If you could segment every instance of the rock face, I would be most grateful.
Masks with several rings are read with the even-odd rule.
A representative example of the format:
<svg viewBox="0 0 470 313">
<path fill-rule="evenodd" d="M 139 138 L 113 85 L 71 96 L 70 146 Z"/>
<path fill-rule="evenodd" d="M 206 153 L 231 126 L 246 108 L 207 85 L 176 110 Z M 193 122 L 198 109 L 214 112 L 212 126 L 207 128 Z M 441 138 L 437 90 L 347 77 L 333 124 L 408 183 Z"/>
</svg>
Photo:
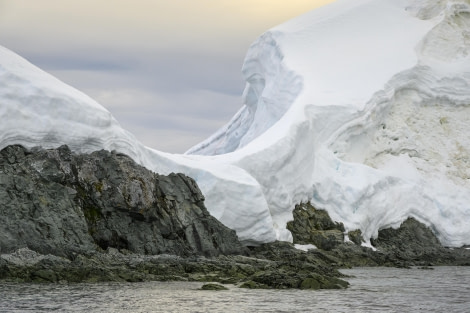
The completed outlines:
<svg viewBox="0 0 470 313">
<path fill-rule="evenodd" d="M 297 205 L 293 213 L 294 220 L 288 223 L 288 228 L 292 233 L 295 244 L 313 244 L 319 248 L 315 252 L 317 256 L 341 267 L 362 266 L 394 266 L 401 267 L 439 265 L 470 265 L 470 250 L 463 247 L 450 249 L 443 246 L 430 228 L 413 218 L 408 218 L 397 229 L 389 228 L 379 230 L 377 238 L 369 238 L 376 250 L 361 245 L 365 242 L 361 230 L 354 230 L 347 233 L 350 242 L 344 242 L 344 226 L 331 220 L 327 212 L 314 207 L 309 203 Z"/>
<path fill-rule="evenodd" d="M 413 218 L 409 218 L 402 223 L 398 229 L 389 228 L 380 230 L 376 239 L 371 239 L 371 243 L 380 251 L 398 263 L 402 262 L 410 264 L 417 262 L 421 265 L 434 264 L 445 264 L 470 265 L 470 250 L 459 248 L 450 249 L 443 247 L 430 228 Z"/>
<path fill-rule="evenodd" d="M 342 223 L 333 222 L 325 210 L 318 210 L 309 203 L 303 203 L 296 205 L 293 212 L 294 220 L 287 223 L 287 227 L 291 232 L 293 237 L 294 243 L 301 244 L 313 244 L 317 247 L 324 250 L 330 250 L 344 241 L 344 227 Z"/>
<path fill-rule="evenodd" d="M 9 146 L 0 151 L 0 253 L 9 253 L 21 248 L 28 248 L 42 254 L 51 254 L 70 258 L 77 254 L 91 254 L 98 250 L 114 248 L 140 254 L 172 254 L 182 256 L 196 255 L 215 256 L 221 254 L 243 254 L 245 250 L 239 242 L 235 232 L 227 228 L 210 215 L 204 205 L 204 198 L 193 179 L 181 174 L 172 174 L 165 176 L 153 173 L 133 162 L 129 157 L 104 150 L 85 155 L 75 155 L 65 146 L 49 150 L 34 149 L 29 151 L 20 146 Z"/>
</svg>

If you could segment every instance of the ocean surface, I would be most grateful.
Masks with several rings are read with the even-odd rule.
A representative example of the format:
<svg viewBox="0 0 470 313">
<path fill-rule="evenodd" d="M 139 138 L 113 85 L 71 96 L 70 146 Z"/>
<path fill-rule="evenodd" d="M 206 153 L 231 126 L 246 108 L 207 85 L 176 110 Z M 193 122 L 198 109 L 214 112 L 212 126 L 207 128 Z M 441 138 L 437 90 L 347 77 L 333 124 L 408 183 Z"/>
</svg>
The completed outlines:
<svg viewBox="0 0 470 313">
<path fill-rule="evenodd" d="M 179 312 L 366 312 L 470 312 L 470 267 L 435 267 L 431 270 L 383 268 L 361 268 L 342 270 L 344 274 L 352 276 L 347 278 L 351 285 L 347 290 L 248 290 L 229 285 L 229 291 L 206 291 L 198 290 L 203 283 L 173 282 L 116 283 L 79 284 L 0 284 L 0 312 Z"/>
</svg>

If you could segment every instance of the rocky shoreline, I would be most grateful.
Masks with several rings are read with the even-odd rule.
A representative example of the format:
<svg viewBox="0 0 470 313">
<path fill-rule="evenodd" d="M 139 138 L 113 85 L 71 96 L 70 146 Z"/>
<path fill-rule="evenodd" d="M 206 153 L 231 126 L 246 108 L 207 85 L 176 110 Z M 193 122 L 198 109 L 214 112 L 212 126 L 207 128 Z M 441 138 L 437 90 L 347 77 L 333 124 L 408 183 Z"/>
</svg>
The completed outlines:
<svg viewBox="0 0 470 313">
<path fill-rule="evenodd" d="M 50 255 L 41 255 L 26 248 L 17 251 L 11 254 L 0 255 L 0 281 L 16 282 L 53 283 L 103 282 L 112 281 L 122 282 L 161 281 L 186 281 L 215 282 L 225 284 L 235 284 L 242 288 L 272 288 L 279 289 L 290 288 L 313 289 L 331 289 L 346 288 L 348 283 L 340 279 L 341 275 L 337 270 L 320 260 L 316 260 L 313 256 L 301 251 L 298 253 L 290 244 L 283 248 L 284 252 L 292 250 L 291 258 L 277 261 L 263 258 L 261 250 L 258 257 L 237 255 L 206 258 L 202 256 L 182 257 L 171 255 L 142 255 L 130 253 L 125 254 L 111 247 L 108 251 L 89 256 L 78 255 L 74 260 Z"/>
<path fill-rule="evenodd" d="M 339 267 L 387 266 L 392 267 L 414 267 L 448 265 L 457 266 L 470 266 L 470 251 L 467 247 L 451 248 L 443 247 L 430 228 L 411 217 L 404 221 L 397 229 L 389 228 L 380 230 L 377 237 L 370 239 L 371 247 L 363 246 L 364 242 L 360 230 L 350 231 L 345 235 L 343 224 L 332 221 L 326 211 L 316 209 L 309 203 L 304 203 L 296 206 L 294 210 L 294 221 L 290 222 L 287 227 L 293 233 L 294 243 L 301 244 L 312 244 L 318 247 L 317 253 Z"/>
<path fill-rule="evenodd" d="M 73 154 L 66 146 L 51 150 L 36 149 L 28 150 L 20 146 L 9 146 L 0 151 L 0 281 L 18 282 L 57 283 L 120 281 L 163 281 L 174 280 L 229 283 L 245 288 L 290 288 L 313 289 L 347 288 L 348 284 L 337 269 L 356 266 L 399 266 L 470 265 L 470 249 L 445 249 L 426 226 L 413 219 L 406 220 L 398 230 L 388 229 L 382 230 L 377 238 L 371 241 L 377 250 L 362 246 L 362 237 L 359 231 L 348 232 L 346 243 L 343 224 L 333 222 L 325 211 L 316 209 L 308 203 L 298 205 L 294 212 L 294 220 L 287 226 L 294 236 L 294 243 L 276 242 L 253 247 L 243 247 L 234 232 L 212 217 L 204 206 L 204 198 L 193 179 L 180 174 L 161 175 L 153 173 L 138 165 L 126 156 L 114 152 L 100 151 L 84 155 Z M 295 248 L 294 244 L 314 245 L 318 248 L 305 251 Z"/>
</svg>

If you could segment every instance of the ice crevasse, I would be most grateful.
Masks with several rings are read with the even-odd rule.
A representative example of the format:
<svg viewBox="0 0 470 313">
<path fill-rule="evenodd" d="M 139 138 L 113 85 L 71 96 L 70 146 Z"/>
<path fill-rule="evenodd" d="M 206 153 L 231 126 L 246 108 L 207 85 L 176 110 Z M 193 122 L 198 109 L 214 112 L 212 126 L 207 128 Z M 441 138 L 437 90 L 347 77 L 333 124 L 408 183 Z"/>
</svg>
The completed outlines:
<svg viewBox="0 0 470 313">
<path fill-rule="evenodd" d="M 347 230 L 361 229 L 365 239 L 376 236 L 378 229 L 397 226 L 409 216 L 429 225 L 444 245 L 461 246 L 470 242 L 470 0 L 338 0 L 267 31 L 249 47 L 242 71 L 247 83 L 243 96 L 243 106 L 228 124 L 207 139 L 181 155 L 160 152 L 144 146 L 131 134 L 123 129 L 107 110 L 88 97 L 37 68 L 5 48 L 0 48 L 0 149 L 10 144 L 21 144 L 27 147 L 41 146 L 48 148 L 68 144 L 75 152 L 89 152 L 101 149 L 115 150 L 128 155 L 144 166 L 159 173 L 182 172 L 194 178 L 204 193 L 208 210 L 224 224 L 236 230 L 239 238 L 249 244 L 292 239 L 285 227 L 296 203 L 310 201 L 316 207 L 326 209 L 334 220 L 343 222 Z"/>
</svg>

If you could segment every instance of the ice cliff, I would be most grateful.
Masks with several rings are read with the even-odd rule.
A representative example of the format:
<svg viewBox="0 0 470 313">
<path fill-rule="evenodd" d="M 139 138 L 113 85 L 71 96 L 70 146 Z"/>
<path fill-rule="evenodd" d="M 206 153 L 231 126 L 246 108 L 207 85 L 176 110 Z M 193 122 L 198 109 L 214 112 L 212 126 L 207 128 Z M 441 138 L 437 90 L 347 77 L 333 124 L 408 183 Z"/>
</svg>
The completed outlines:
<svg viewBox="0 0 470 313">
<path fill-rule="evenodd" d="M 266 32 L 249 48 L 242 71 L 248 83 L 243 96 L 244 105 L 228 124 L 205 141 L 192 148 L 184 155 L 167 154 L 145 147 L 121 127 L 107 111 L 91 99 L 40 70 L 5 48 L 0 48 L 0 148 L 13 143 L 31 146 L 57 147 L 65 143 L 77 152 L 90 152 L 101 148 L 125 153 L 144 166 L 159 173 L 182 172 L 196 180 L 206 198 L 206 206 L 212 214 L 226 225 L 236 230 L 241 240 L 248 242 L 267 242 L 275 239 L 290 240 L 291 236 L 286 227 L 296 203 L 309 200 L 316 207 L 326 209 L 334 220 L 343 222 L 347 230 L 361 229 L 366 239 L 377 235 L 378 229 L 397 226 L 410 216 L 430 226 L 444 245 L 457 246 L 470 243 L 470 73 L 470 0 L 339 0 L 329 5 L 312 11 Z"/>
</svg>

